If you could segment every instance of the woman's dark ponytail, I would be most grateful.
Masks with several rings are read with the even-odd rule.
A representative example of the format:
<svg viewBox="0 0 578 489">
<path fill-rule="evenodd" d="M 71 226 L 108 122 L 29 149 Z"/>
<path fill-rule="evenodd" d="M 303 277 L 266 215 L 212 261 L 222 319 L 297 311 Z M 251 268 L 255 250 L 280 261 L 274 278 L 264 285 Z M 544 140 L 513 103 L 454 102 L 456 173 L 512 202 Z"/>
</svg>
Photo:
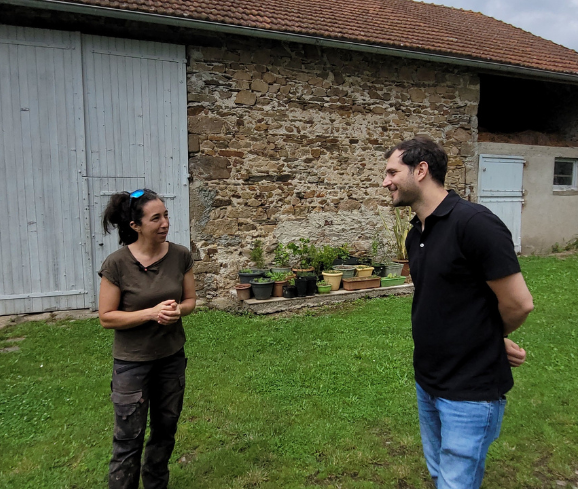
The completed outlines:
<svg viewBox="0 0 578 489">
<path fill-rule="evenodd" d="M 131 199 L 129 192 L 120 192 L 112 195 L 103 214 L 102 224 L 105 234 L 109 234 L 111 227 L 118 229 L 119 237 L 119 244 L 124 245 L 128 245 L 135 242 L 138 238 L 138 233 L 131 228 L 130 224 L 133 220 L 138 225 L 142 224 L 143 209 L 144 205 L 151 200 L 164 200 L 153 191 L 148 189 L 144 189 L 144 193 L 138 198 Z"/>
</svg>

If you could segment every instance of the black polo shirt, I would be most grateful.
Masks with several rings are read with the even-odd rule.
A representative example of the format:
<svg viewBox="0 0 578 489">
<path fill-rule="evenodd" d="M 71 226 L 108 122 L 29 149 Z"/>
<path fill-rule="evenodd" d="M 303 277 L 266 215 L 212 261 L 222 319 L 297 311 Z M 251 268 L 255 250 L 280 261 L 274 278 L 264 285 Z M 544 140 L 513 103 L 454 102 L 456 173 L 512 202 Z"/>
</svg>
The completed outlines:
<svg viewBox="0 0 578 489">
<path fill-rule="evenodd" d="M 415 288 L 412 310 L 412 327 L 414 343 L 414 364 L 416 381 L 429 395 L 454 400 L 487 401 L 500 399 L 514 384 L 503 341 L 503 324 L 498 309 L 497 298 L 486 282 L 508 276 L 520 271 L 510 232 L 500 219 L 484 206 L 461 199 L 453 190 L 426 219 L 424 231 L 417 215 L 412 221 L 413 227 L 408 234 L 406 242 L 409 258 L 411 275 Z"/>
</svg>

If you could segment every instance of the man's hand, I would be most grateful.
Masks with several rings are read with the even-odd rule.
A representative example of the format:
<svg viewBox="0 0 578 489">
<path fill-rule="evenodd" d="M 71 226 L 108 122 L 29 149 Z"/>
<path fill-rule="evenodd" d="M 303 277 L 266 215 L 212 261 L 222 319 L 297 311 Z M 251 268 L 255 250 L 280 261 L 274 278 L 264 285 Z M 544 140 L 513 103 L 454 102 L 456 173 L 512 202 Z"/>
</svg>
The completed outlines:
<svg viewBox="0 0 578 489">
<path fill-rule="evenodd" d="M 526 359 L 526 351 L 514 342 L 508 338 L 504 338 L 504 342 L 508 359 L 511 366 L 514 367 L 518 367 L 524 363 Z"/>
</svg>

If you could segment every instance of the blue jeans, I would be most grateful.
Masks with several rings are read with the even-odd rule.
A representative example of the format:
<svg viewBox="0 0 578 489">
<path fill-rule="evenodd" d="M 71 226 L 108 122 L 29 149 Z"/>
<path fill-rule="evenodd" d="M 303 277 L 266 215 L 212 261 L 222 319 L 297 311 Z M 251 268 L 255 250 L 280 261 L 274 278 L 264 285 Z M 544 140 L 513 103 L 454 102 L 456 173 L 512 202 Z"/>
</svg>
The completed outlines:
<svg viewBox="0 0 578 489">
<path fill-rule="evenodd" d="M 484 473 L 485 461 L 490 444 L 499 436 L 506 400 L 486 401 L 453 401 L 431 396 L 416 383 L 421 437 L 427 466 L 437 489 L 478 489 L 481 485 Z"/>
</svg>

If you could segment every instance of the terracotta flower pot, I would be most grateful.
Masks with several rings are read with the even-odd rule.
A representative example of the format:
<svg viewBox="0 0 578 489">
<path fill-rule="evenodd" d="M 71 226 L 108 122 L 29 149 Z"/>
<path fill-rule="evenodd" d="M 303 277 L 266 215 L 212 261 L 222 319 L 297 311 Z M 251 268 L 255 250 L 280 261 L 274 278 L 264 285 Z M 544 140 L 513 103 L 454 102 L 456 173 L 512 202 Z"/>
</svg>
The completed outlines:
<svg viewBox="0 0 578 489">
<path fill-rule="evenodd" d="M 251 284 L 242 283 L 240 284 L 236 284 L 235 287 L 237 295 L 238 300 L 247 300 L 250 298 L 251 292 Z"/>
<path fill-rule="evenodd" d="M 287 285 L 288 281 L 284 280 L 285 281 L 275 281 L 273 289 L 273 297 L 283 297 L 283 287 Z"/>
</svg>

